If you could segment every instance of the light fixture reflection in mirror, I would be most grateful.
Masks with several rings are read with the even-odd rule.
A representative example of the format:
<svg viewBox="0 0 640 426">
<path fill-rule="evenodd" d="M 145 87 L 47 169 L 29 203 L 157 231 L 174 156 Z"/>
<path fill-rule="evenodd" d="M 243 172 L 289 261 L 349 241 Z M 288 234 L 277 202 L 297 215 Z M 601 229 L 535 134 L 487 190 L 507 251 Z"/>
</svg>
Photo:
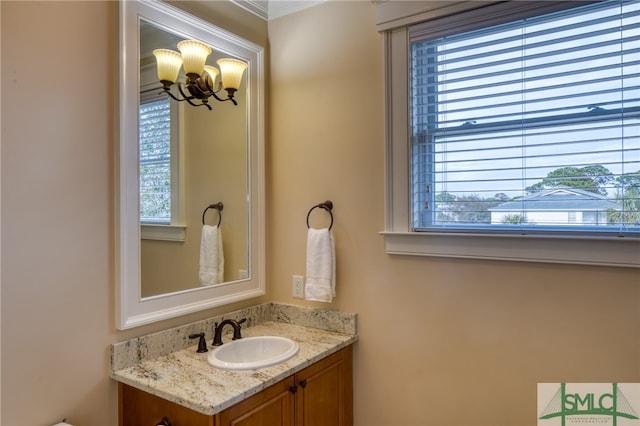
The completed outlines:
<svg viewBox="0 0 640 426">
<path fill-rule="evenodd" d="M 217 61 L 220 71 L 215 66 L 205 65 L 207 58 L 213 50 L 210 46 L 197 40 L 183 40 L 176 44 L 180 52 L 167 49 L 156 49 L 152 51 L 156 58 L 157 64 L 158 77 L 166 94 L 176 101 L 185 101 L 194 106 L 205 106 L 210 110 L 212 109 L 207 100 L 211 98 L 221 102 L 230 101 L 237 106 L 234 96 L 240 85 L 243 74 L 247 66 L 245 62 L 231 58 L 222 58 Z M 186 75 L 186 81 L 184 85 L 188 94 L 186 94 L 181 83 L 177 85 L 181 98 L 171 93 L 171 88 L 176 82 L 182 66 Z M 227 98 L 223 99 L 217 94 L 224 88 L 227 93 Z M 220 74 L 220 82 L 216 81 Z M 194 103 L 197 99 L 201 103 Z"/>
<path fill-rule="evenodd" d="M 249 205 L 247 154 L 248 125 L 246 84 L 244 72 L 238 77 L 236 95 L 238 106 L 228 103 L 217 106 L 214 111 L 192 107 L 186 102 L 175 102 L 166 96 L 158 79 L 160 73 L 153 52 L 182 44 L 181 36 L 142 19 L 140 23 L 140 101 L 142 106 L 140 114 L 140 188 L 142 234 L 141 249 L 141 297 L 148 298 L 246 278 L 250 276 L 248 231 Z M 223 262 L 210 261 L 216 265 L 216 283 L 199 278 L 199 268 L 209 268 L 200 264 L 202 232 L 210 236 L 213 230 L 205 225 L 217 225 L 215 212 L 203 213 L 206 206 L 222 200 L 226 206 L 224 220 L 215 234 L 222 237 L 221 249 L 216 252 L 216 258 L 223 258 Z M 203 46 L 207 55 L 195 67 L 209 67 L 228 54 Z M 166 146 L 165 168 L 159 168 L 157 153 L 161 146 Z M 184 81 L 187 77 L 182 66 L 177 66 L 178 79 Z M 166 107 L 160 110 L 153 109 L 154 102 L 159 102 Z M 169 126 L 170 132 L 158 133 L 160 126 Z M 150 161 L 146 163 L 147 153 Z"/>
<path fill-rule="evenodd" d="M 177 316 L 264 295 L 264 67 L 263 48 L 165 3 L 153 1 L 120 1 L 120 132 L 118 158 L 119 175 L 117 193 L 118 219 L 116 229 L 117 262 L 116 307 L 117 329 L 126 329 Z M 198 122 L 214 120 L 229 111 L 240 111 L 246 120 L 242 130 L 242 143 L 229 143 L 223 146 L 231 147 L 241 145 L 244 150 L 241 167 L 237 162 L 234 168 L 243 169 L 242 190 L 235 190 L 236 196 L 242 199 L 241 206 L 234 206 L 231 196 L 217 196 L 218 186 L 212 184 L 223 183 L 230 188 L 235 178 L 229 176 L 203 177 L 199 180 L 189 174 L 191 165 L 187 164 L 179 186 L 185 188 L 189 199 L 200 197 L 198 209 L 185 207 L 183 212 L 178 211 L 179 223 L 168 222 L 154 225 L 164 231 L 174 228 L 178 230 L 178 241 L 166 241 L 165 236 L 157 240 L 142 240 L 143 234 L 140 220 L 139 149 L 139 108 L 142 47 L 138 44 L 141 25 L 146 22 L 180 38 L 173 45 L 182 40 L 199 40 L 215 48 L 218 54 L 238 59 L 247 65 L 239 90 L 233 94 L 238 106 L 215 108 L 212 113 L 206 109 L 187 106 L 181 109 L 209 115 L 206 119 L 198 118 Z M 202 210 L 208 205 L 223 200 L 225 208 L 223 223 L 225 243 L 232 253 L 232 245 L 242 247 L 241 261 L 228 269 L 234 272 L 222 284 L 202 287 L 198 281 L 197 254 L 193 267 L 187 267 L 195 274 L 193 279 L 179 273 L 176 281 L 191 283 L 185 290 L 169 290 L 146 297 L 142 296 L 143 261 L 146 256 L 142 241 L 177 247 L 195 239 L 199 247 Z M 206 133 L 201 142 L 190 142 L 196 131 L 195 120 L 181 127 L 184 133 L 181 160 L 187 160 L 189 152 L 205 145 L 232 137 L 224 124 L 218 123 L 216 131 Z M 236 237 L 230 221 L 234 215 L 240 218 L 245 237 Z M 175 271 L 181 269 L 178 264 L 158 260 L 151 263 Z M 231 155 L 220 148 L 215 155 L 230 163 L 235 163 L 224 156 Z M 163 86 L 155 75 L 156 92 L 164 93 Z M 249 272 L 248 278 L 240 277 L 240 270 Z M 203 161 L 211 163 L 211 159 L 200 153 Z M 188 103 L 171 101 L 176 106 Z M 209 183 L 202 188 L 201 181 Z M 190 120 L 185 113 L 183 120 Z M 225 249 L 225 265 L 228 253 Z"/>
</svg>

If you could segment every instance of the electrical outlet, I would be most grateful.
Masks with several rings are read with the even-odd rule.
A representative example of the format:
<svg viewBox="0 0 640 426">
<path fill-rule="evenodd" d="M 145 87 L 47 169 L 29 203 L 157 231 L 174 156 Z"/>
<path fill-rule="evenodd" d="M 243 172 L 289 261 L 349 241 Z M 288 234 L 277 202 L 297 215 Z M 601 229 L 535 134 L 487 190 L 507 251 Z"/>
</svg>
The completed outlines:
<svg viewBox="0 0 640 426">
<path fill-rule="evenodd" d="M 304 277 L 295 275 L 293 277 L 292 284 L 293 288 L 292 286 L 293 297 L 298 298 L 304 298 Z"/>
</svg>

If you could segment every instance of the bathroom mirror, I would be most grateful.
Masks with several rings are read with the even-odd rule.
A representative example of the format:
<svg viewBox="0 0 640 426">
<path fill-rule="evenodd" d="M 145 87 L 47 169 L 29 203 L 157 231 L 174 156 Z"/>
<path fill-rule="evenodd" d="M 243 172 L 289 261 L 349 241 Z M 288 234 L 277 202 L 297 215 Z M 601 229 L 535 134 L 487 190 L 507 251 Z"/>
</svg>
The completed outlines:
<svg viewBox="0 0 640 426">
<path fill-rule="evenodd" d="M 118 160 L 119 169 L 117 243 L 118 250 L 117 328 L 124 329 L 254 297 L 264 294 L 264 148 L 263 48 L 165 3 L 153 1 L 129 1 L 120 3 L 120 134 Z M 248 64 L 239 89 L 234 97 L 237 103 L 209 101 L 212 110 L 169 99 L 162 92 L 162 85 L 157 79 L 155 59 L 151 52 L 159 47 L 176 50 L 175 43 L 185 39 L 198 40 L 212 47 L 213 51 L 206 63 L 214 66 L 220 57 L 236 58 Z M 141 165 L 145 157 L 141 142 L 144 138 L 144 107 L 157 99 L 163 99 L 171 111 L 171 171 L 170 218 L 149 219 L 141 194 L 140 176 L 145 174 Z M 223 272 L 214 284 L 200 284 L 198 271 L 203 222 L 219 227 L 224 255 Z M 220 202 L 222 209 L 212 207 Z"/>
<path fill-rule="evenodd" d="M 139 159 L 141 243 L 141 297 L 146 298 L 200 287 L 199 262 L 203 225 L 216 226 L 215 235 L 220 241 L 220 250 L 214 253 L 219 259 L 211 259 L 211 275 L 205 284 L 217 284 L 245 278 L 249 275 L 248 255 L 247 126 L 247 98 L 245 73 L 233 98 L 237 105 L 229 101 L 219 104 L 210 96 L 205 106 L 200 100 L 191 100 L 197 107 L 186 102 L 171 99 L 160 87 L 154 50 L 165 49 L 175 52 L 177 44 L 184 38 L 141 17 L 139 21 L 140 90 L 139 139 Z M 217 61 L 230 56 L 216 49 L 207 56 L 206 65 L 218 67 Z M 182 97 L 174 84 L 170 91 L 175 96 Z M 177 81 L 187 81 L 182 68 Z"/>
</svg>

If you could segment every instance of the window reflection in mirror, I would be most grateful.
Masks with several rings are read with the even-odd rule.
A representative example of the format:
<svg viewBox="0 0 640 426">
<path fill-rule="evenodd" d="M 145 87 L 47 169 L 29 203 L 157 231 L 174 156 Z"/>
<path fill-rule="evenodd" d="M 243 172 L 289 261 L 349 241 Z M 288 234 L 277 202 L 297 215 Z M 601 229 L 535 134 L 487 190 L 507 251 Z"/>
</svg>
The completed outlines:
<svg viewBox="0 0 640 426">
<path fill-rule="evenodd" d="M 139 124 L 140 128 L 139 155 L 141 247 L 141 294 L 143 298 L 200 288 L 199 268 L 203 213 L 210 204 L 221 202 L 225 205 L 220 218 L 217 210 L 208 209 L 204 218 L 207 225 L 220 225 L 224 263 L 223 282 L 246 278 L 249 273 L 248 221 L 249 217 L 248 200 L 246 74 L 235 98 L 238 103 L 210 101 L 211 111 L 204 107 L 194 107 L 168 98 L 158 80 L 153 50 L 160 48 L 176 50 L 176 43 L 185 38 L 161 28 L 148 21 L 140 20 L 140 80 Z M 214 48 L 206 63 L 215 66 L 218 59 L 231 56 L 218 50 Z M 185 81 L 184 70 L 177 81 Z"/>
</svg>

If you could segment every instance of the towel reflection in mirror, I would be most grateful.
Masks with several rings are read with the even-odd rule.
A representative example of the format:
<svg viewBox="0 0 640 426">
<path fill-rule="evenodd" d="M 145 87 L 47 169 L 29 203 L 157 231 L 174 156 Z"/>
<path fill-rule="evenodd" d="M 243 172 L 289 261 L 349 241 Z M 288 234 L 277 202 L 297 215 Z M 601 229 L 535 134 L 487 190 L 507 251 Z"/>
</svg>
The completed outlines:
<svg viewBox="0 0 640 426">
<path fill-rule="evenodd" d="M 224 282 L 224 258 L 221 228 L 217 225 L 208 225 L 204 224 L 202 229 L 199 274 L 201 285 L 212 285 Z"/>
</svg>

